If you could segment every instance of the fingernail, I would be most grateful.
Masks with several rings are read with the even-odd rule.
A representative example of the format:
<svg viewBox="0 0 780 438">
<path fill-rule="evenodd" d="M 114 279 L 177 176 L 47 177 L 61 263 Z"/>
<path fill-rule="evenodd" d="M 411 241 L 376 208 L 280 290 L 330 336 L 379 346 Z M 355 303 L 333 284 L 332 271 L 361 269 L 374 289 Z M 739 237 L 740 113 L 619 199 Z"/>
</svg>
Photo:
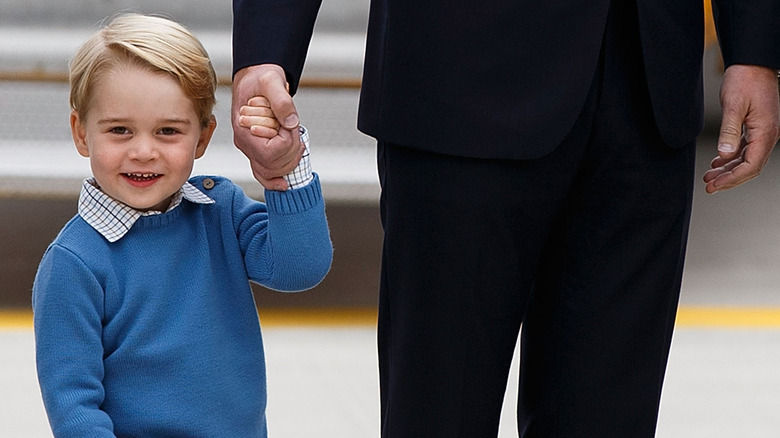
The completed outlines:
<svg viewBox="0 0 780 438">
<path fill-rule="evenodd" d="M 719 144 L 718 147 L 718 151 L 726 153 L 732 153 L 736 151 L 736 147 L 730 144 L 725 143 L 723 144 Z"/>
<path fill-rule="evenodd" d="M 285 127 L 290 128 L 297 126 L 299 122 L 298 116 L 296 114 L 292 114 L 285 119 Z"/>
</svg>

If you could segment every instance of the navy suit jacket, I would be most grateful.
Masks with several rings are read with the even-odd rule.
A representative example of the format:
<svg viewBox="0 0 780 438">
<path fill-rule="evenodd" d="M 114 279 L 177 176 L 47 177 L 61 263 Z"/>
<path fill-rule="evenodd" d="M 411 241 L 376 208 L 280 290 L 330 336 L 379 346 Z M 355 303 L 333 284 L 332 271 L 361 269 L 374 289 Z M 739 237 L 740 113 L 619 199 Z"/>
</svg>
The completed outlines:
<svg viewBox="0 0 780 438">
<path fill-rule="evenodd" d="M 546 154 L 560 143 L 581 111 L 596 70 L 609 7 L 609 0 L 544 0 L 535 7 L 519 0 L 372 0 L 358 122 L 359 129 L 381 141 L 460 156 L 484 158 L 532 158 Z M 704 26 L 702 0 L 637 0 L 642 55 L 656 124 L 663 139 L 672 147 L 690 143 L 699 133 L 703 124 L 702 61 Z M 234 71 L 253 64 L 276 63 L 285 69 L 293 94 L 298 85 L 320 0 L 234 0 Z M 726 64 L 753 64 L 780 68 L 780 0 L 713 0 L 719 37 Z"/>
</svg>

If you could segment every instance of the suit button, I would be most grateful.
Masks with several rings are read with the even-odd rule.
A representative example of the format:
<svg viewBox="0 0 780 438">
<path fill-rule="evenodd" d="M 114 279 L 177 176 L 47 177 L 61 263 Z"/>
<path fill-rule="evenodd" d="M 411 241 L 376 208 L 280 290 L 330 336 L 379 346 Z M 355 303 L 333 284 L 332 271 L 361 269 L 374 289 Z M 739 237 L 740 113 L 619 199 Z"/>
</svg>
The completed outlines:
<svg viewBox="0 0 780 438">
<path fill-rule="evenodd" d="M 213 188 L 215 184 L 214 180 L 210 178 L 205 178 L 202 183 L 204 188 L 207 189 L 211 189 Z"/>
</svg>

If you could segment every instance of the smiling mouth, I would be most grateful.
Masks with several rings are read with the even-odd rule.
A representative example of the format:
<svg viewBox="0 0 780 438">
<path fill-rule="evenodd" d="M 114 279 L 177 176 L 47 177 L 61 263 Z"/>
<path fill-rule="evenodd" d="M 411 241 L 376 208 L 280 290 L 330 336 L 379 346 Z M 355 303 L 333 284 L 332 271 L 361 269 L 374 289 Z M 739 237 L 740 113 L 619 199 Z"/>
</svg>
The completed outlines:
<svg viewBox="0 0 780 438">
<path fill-rule="evenodd" d="M 126 173 L 124 175 L 131 180 L 141 182 L 146 181 L 150 181 L 157 178 L 161 176 L 161 174 L 149 173 Z"/>
</svg>

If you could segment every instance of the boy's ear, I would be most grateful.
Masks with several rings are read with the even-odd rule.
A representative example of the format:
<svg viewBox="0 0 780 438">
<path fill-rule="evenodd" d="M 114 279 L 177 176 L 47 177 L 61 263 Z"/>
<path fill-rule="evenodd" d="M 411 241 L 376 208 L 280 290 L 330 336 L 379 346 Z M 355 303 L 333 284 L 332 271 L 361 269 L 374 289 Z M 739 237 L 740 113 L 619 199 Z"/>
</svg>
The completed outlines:
<svg viewBox="0 0 780 438">
<path fill-rule="evenodd" d="M 83 123 L 78 112 L 76 110 L 72 110 L 70 116 L 70 124 L 72 137 L 77 150 L 79 154 L 85 157 L 89 157 L 89 151 L 86 139 L 86 128 Z"/>
<path fill-rule="evenodd" d="M 203 129 L 200 135 L 196 149 L 195 159 L 197 159 L 203 156 L 209 144 L 217 125 L 216 119 L 213 114 L 207 127 Z"/>
</svg>

